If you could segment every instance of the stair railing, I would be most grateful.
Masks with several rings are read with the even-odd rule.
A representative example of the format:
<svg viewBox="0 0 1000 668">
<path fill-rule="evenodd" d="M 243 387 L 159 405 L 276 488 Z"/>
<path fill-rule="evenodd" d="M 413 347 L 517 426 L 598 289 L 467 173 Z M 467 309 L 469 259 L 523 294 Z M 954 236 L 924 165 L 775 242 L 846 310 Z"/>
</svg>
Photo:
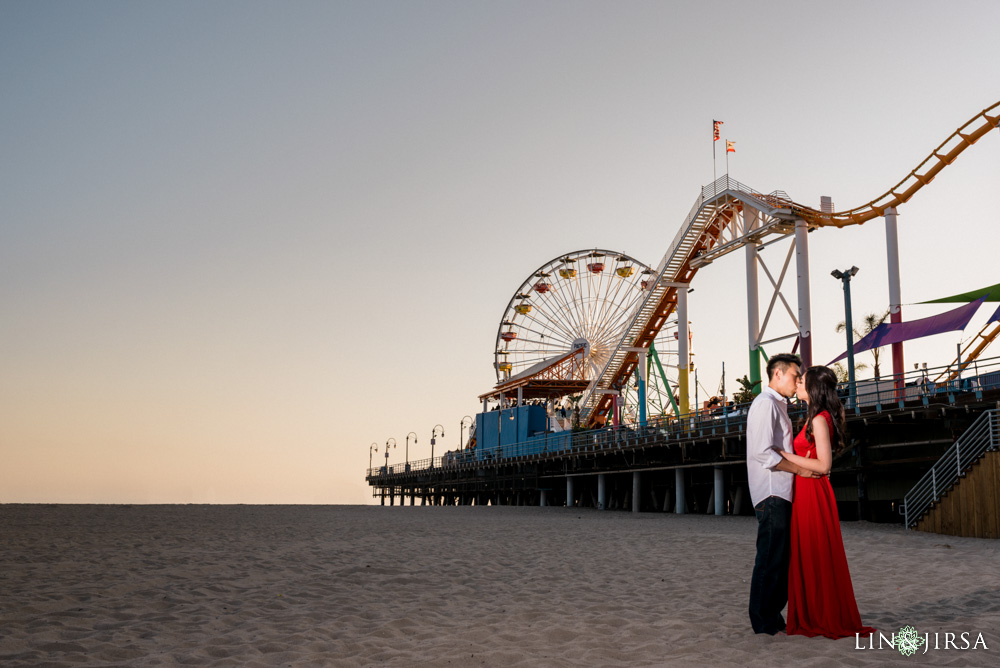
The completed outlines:
<svg viewBox="0 0 1000 668">
<path fill-rule="evenodd" d="M 903 505 L 904 523 L 907 529 L 915 526 L 933 504 L 937 502 L 976 461 L 987 451 L 997 449 L 1000 432 L 1000 411 L 992 408 L 980 415 L 905 496 Z"/>
</svg>

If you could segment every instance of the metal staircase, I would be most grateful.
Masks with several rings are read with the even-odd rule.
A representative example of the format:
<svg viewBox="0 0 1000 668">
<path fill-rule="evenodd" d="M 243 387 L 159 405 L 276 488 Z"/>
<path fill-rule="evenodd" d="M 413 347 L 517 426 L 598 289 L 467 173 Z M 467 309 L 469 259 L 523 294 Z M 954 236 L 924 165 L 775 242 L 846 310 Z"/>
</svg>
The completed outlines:
<svg viewBox="0 0 1000 668">
<path fill-rule="evenodd" d="M 711 247 L 718 238 L 706 234 L 723 214 L 735 215 L 733 203 L 742 202 L 765 214 L 772 214 L 777 211 L 790 208 L 794 204 L 783 191 L 776 191 L 768 195 L 762 194 L 725 175 L 708 186 L 704 186 L 655 271 L 656 278 L 647 285 L 648 293 L 630 315 L 628 327 L 601 372 L 589 385 L 581 405 L 585 414 L 591 417 L 607 410 L 609 391 L 621 384 L 633 370 L 637 361 L 637 354 L 628 348 L 648 347 L 677 305 L 676 285 L 689 283 L 698 269 L 691 263 L 698 255 Z"/>
<path fill-rule="evenodd" d="M 1000 410 L 994 409 L 983 412 L 904 497 L 904 523 L 907 528 L 913 528 L 949 490 L 953 488 L 971 467 L 988 451 L 997 450 L 1000 439 Z"/>
</svg>

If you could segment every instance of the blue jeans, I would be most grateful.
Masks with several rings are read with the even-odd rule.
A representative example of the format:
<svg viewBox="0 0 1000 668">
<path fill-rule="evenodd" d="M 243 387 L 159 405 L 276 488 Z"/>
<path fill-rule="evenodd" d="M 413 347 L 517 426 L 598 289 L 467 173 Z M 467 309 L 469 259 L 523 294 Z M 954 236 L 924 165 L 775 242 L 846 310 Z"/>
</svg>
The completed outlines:
<svg viewBox="0 0 1000 668">
<path fill-rule="evenodd" d="M 789 566 L 791 502 L 772 495 L 754 507 L 758 528 L 755 563 L 752 575 L 749 608 L 749 616 L 755 633 L 767 633 L 773 635 L 786 627 L 780 611 L 786 606 L 788 595 L 788 572 Z"/>
</svg>

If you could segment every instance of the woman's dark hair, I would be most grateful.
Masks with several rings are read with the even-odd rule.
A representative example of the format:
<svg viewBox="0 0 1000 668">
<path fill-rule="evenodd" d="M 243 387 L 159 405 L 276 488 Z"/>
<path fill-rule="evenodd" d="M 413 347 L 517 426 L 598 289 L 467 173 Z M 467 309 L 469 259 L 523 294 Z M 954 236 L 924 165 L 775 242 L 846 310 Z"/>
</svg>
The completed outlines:
<svg viewBox="0 0 1000 668">
<path fill-rule="evenodd" d="M 806 421 L 806 434 L 809 439 L 813 440 L 812 425 L 813 418 L 823 411 L 828 411 L 832 418 L 833 428 L 831 435 L 831 449 L 835 454 L 844 441 L 845 417 L 845 412 L 837 392 L 837 379 L 833 371 L 825 366 L 812 366 L 807 369 L 804 376 L 805 388 L 809 398 L 809 403 Z"/>
</svg>

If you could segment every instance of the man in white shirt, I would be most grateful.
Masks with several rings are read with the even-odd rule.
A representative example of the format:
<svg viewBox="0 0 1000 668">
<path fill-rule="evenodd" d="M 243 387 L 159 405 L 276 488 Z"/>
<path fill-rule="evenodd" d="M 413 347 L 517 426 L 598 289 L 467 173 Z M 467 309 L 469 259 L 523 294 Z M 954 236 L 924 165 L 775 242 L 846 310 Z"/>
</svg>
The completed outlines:
<svg viewBox="0 0 1000 668">
<path fill-rule="evenodd" d="M 792 451 L 792 426 L 787 413 L 787 398 L 794 396 L 801 373 L 801 361 L 796 355 L 780 354 L 772 357 L 767 364 L 768 386 L 753 401 L 747 417 L 747 468 L 750 493 L 758 523 L 755 563 L 751 583 L 749 614 L 754 632 L 774 634 L 785 629 L 785 621 L 781 613 L 787 602 L 791 508 L 795 475 L 813 475 L 807 471 L 781 457 L 779 450 Z"/>
</svg>

